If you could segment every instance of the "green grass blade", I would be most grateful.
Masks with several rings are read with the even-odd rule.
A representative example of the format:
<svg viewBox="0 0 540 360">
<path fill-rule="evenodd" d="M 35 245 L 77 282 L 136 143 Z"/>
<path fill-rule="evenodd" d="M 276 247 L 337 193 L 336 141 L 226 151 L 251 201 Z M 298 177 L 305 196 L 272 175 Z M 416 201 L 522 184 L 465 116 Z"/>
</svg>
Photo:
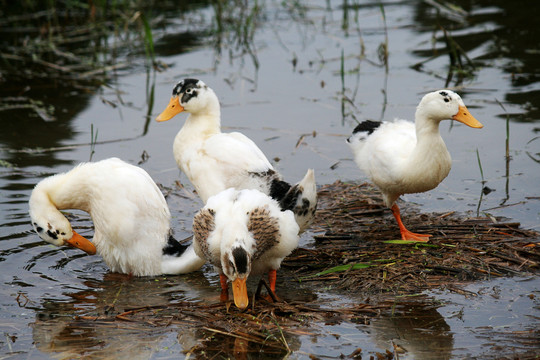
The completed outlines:
<svg viewBox="0 0 540 360">
<path fill-rule="evenodd" d="M 353 264 L 349 264 L 336 266 L 318 273 L 312 276 L 319 276 L 337 272 L 341 272 L 351 270 L 361 269 L 368 268 L 375 265 L 373 265 L 365 263 L 357 263 Z"/>
<path fill-rule="evenodd" d="M 155 56 L 154 48 L 154 44 L 152 32 L 148 21 L 145 15 L 141 13 L 140 18 L 142 22 L 145 34 L 145 49 L 148 57 L 154 62 Z"/>
</svg>

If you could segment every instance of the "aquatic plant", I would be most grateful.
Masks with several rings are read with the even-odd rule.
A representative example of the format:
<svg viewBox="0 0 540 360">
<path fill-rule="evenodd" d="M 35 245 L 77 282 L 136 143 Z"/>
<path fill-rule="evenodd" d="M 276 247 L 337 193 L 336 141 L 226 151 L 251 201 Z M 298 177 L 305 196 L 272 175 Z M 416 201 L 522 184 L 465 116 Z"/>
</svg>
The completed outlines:
<svg viewBox="0 0 540 360">
<path fill-rule="evenodd" d="M 0 47 L 1 67 L 10 81 L 26 81 L 30 79 L 42 79 L 82 84 L 101 84 L 107 81 L 110 73 L 133 65 L 126 58 L 131 54 L 146 53 L 149 65 L 154 63 L 153 39 L 149 22 L 145 15 L 145 11 L 151 12 L 151 7 L 139 0 L 127 0 L 110 3 L 105 1 L 86 2 L 82 1 L 56 2 L 41 2 L 31 0 L 23 2 L 3 4 L 3 15 L 0 21 L 0 28 L 6 36 Z M 17 27 L 17 31 L 9 30 Z"/>
</svg>

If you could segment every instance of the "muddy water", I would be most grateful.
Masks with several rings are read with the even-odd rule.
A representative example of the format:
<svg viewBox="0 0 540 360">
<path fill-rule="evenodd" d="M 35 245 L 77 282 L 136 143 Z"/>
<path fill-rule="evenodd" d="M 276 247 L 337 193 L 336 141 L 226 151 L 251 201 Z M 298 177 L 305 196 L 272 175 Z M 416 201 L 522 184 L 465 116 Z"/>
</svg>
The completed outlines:
<svg viewBox="0 0 540 360">
<path fill-rule="evenodd" d="M 172 154 L 172 142 L 186 115 L 158 125 L 153 119 L 167 103 L 173 84 L 185 76 L 201 78 L 220 96 L 224 129 L 239 129 L 254 140 L 290 182 L 299 179 L 308 167 L 314 168 L 319 184 L 342 180 L 364 181 L 344 141 L 359 119 L 413 118 L 416 105 L 425 92 L 442 88 L 456 88 L 475 117 L 486 126 L 479 130 L 445 122 L 440 129 L 454 160 L 450 175 L 434 192 L 405 196 L 406 201 L 418 203 L 423 211 L 458 211 L 466 216 L 487 215 L 510 218 L 528 228 L 540 229 L 540 181 L 539 92 L 538 27 L 528 20 L 535 3 L 516 6 L 501 1 L 457 2 L 465 12 L 434 7 L 424 2 L 384 2 L 384 17 L 378 2 L 265 2 L 223 11 L 203 3 L 175 12 L 163 13 L 168 25 L 154 27 L 157 59 L 169 66 L 164 72 L 146 72 L 142 56 L 129 58 L 133 63 L 106 86 L 81 88 L 36 81 L 5 84 L 1 93 L 4 98 L 24 93 L 55 108 L 45 116 L 32 109 L 3 110 L 0 137 L 0 210 L 0 305 L 0 328 L 4 336 L 0 341 L 0 352 L 4 358 L 73 358 L 86 356 L 117 358 L 176 358 L 208 336 L 183 328 L 113 329 L 77 321 L 75 316 L 106 312 L 109 305 L 126 308 L 143 304 L 165 304 L 181 301 L 216 302 L 217 276 L 208 268 L 190 276 L 174 276 L 128 280 L 110 273 L 99 257 L 90 257 L 72 249 L 58 249 L 44 243 L 31 231 L 26 205 L 31 189 L 41 178 L 70 169 L 74 164 L 91 159 L 91 128 L 98 132 L 93 160 L 116 156 L 145 168 L 165 189 L 174 189 L 178 178 L 188 191 L 174 190 L 167 198 L 177 239 L 189 236 L 192 215 L 203 204 L 191 194 L 189 181 L 177 170 Z M 392 341 L 407 350 L 399 357 L 414 359 L 485 357 L 527 352 L 540 347 L 537 340 L 525 338 L 538 320 L 538 282 L 504 279 L 470 286 L 471 297 L 434 290 L 417 301 L 397 301 L 394 313 L 369 322 L 313 323 L 311 334 L 288 337 L 293 357 L 349 355 L 361 347 L 363 357 L 392 349 Z M 306 287 L 298 296 L 297 283 L 278 283 L 285 299 L 297 296 L 303 300 L 330 307 L 358 301 L 356 297 Z M 474 63 L 473 69 L 462 56 L 464 68 L 449 75 L 449 61 L 441 25 Z M 74 210 L 71 223 L 84 235 L 93 235 L 89 215 Z M 302 246 L 312 246 L 311 233 L 302 237 Z M 379 53 L 386 43 L 388 51 L 387 63 Z M 505 141 L 508 137 L 510 159 L 506 160 Z M 484 185 L 495 191 L 482 195 Z M 235 344 L 223 350 L 231 355 Z M 286 354 L 267 355 L 278 359 Z"/>
</svg>

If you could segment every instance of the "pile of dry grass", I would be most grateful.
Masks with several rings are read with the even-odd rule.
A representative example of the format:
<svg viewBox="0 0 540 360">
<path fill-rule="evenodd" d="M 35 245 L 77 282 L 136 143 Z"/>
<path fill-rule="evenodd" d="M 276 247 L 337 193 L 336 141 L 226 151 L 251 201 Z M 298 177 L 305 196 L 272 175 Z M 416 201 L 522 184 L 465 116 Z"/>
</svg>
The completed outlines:
<svg viewBox="0 0 540 360">
<path fill-rule="evenodd" d="M 428 243 L 410 243 L 399 240 L 399 231 L 391 214 L 383 205 L 377 191 L 367 184 L 348 184 L 338 181 L 319 190 L 319 207 L 313 228 L 325 234 L 315 236 L 315 246 L 310 249 L 300 248 L 281 265 L 292 270 L 304 281 L 329 281 L 332 287 L 371 294 L 378 293 L 404 294 L 421 292 L 426 289 L 466 281 L 538 272 L 540 263 L 539 236 L 537 232 L 520 229 L 519 223 L 495 223 L 489 218 L 461 218 L 453 213 L 441 214 L 427 214 L 407 213 L 405 222 L 412 231 L 433 234 Z"/>
</svg>

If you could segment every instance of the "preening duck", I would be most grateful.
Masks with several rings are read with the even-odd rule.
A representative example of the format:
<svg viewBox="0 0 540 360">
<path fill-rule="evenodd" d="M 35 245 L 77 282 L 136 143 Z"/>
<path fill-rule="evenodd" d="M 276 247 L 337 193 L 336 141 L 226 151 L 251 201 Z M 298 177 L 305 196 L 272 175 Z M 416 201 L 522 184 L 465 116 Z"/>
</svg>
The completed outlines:
<svg viewBox="0 0 540 360">
<path fill-rule="evenodd" d="M 399 226 L 401 234 L 403 240 L 428 241 L 431 235 L 417 234 L 410 232 L 402 223 L 398 206 L 395 202 L 403 194 L 425 192 L 435 188 L 448 174 L 451 168 L 451 157 L 439 132 L 439 124 L 442 120 L 449 119 L 458 121 L 474 128 L 480 128 L 484 126 L 470 114 L 459 95 L 449 90 L 439 90 L 425 95 L 417 107 L 414 124 L 405 120 L 396 120 L 392 122 L 381 122 L 366 121 L 359 124 L 347 141 L 351 148 L 356 162 L 359 167 L 382 192 L 385 205 L 390 208 Z"/>
<path fill-rule="evenodd" d="M 308 226 L 316 210 L 317 198 L 315 179 L 313 170 L 308 170 L 305 176 L 299 183 L 292 185 L 284 181 L 281 176 L 273 167 L 263 153 L 252 140 L 239 132 L 221 133 L 220 104 L 215 92 L 202 81 L 195 79 L 184 79 L 177 83 L 173 90 L 171 99 L 166 109 L 157 117 L 156 121 L 165 121 L 184 111 L 190 113 L 184 125 L 175 138 L 173 148 L 174 156 L 179 167 L 187 176 L 205 204 L 209 197 L 231 187 L 239 189 L 256 189 L 277 200 L 282 208 L 293 211 L 302 233 Z"/>
<path fill-rule="evenodd" d="M 228 280 L 232 282 L 233 294 L 235 305 L 242 310 L 248 306 L 248 301 L 246 281 L 250 274 L 261 274 L 268 271 L 268 275 L 271 291 L 275 292 L 276 272 L 284 258 L 292 252 L 298 245 L 298 236 L 299 228 L 291 211 L 282 211 L 277 201 L 257 190 L 250 189 L 238 190 L 231 188 L 209 198 L 205 207 L 196 214 L 193 221 L 194 247 L 196 254 L 211 263 L 219 274 L 222 290 L 220 299 L 224 301 L 228 299 Z"/>
<path fill-rule="evenodd" d="M 29 211 L 34 229 L 42 239 L 57 246 L 70 245 L 81 249 L 92 255 L 98 252 L 112 271 L 139 276 L 186 273 L 199 269 L 206 262 L 197 256 L 191 246 L 182 245 L 171 236 L 170 222 L 171 216 L 165 199 L 157 186 L 146 171 L 116 158 L 111 158 L 102 161 L 80 164 L 67 173 L 58 174 L 44 179 L 37 184 L 32 192 L 29 202 Z M 90 213 L 94 224 L 94 235 L 92 243 L 74 231 L 65 216 L 58 210 L 77 209 Z"/>
</svg>

